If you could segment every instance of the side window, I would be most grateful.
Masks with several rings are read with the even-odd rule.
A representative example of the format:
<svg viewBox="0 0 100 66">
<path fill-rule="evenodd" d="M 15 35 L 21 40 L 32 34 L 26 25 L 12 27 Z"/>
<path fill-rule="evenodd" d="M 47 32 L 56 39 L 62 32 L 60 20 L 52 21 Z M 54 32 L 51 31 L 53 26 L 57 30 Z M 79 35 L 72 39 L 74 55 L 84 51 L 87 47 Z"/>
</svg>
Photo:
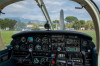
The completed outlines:
<svg viewBox="0 0 100 66">
<path fill-rule="evenodd" d="M 9 45 L 12 40 L 12 35 L 18 32 L 23 31 L 38 30 L 42 29 L 43 31 L 44 29 L 44 25 L 46 21 L 40 8 L 38 7 L 36 2 L 34 1 L 36 0 L 24 0 L 26 1 L 17 2 L 6 7 L 1 11 L 5 13 L 6 14 L 1 14 L 0 17 L 0 26 L 3 40 L 5 45 Z"/>
</svg>

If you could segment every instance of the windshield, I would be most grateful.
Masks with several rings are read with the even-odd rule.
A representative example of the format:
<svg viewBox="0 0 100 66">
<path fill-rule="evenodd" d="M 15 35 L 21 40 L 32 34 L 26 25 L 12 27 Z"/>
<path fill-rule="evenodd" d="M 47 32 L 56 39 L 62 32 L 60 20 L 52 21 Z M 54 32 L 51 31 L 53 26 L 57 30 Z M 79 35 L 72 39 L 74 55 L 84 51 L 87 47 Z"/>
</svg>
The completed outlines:
<svg viewBox="0 0 100 66">
<path fill-rule="evenodd" d="M 11 44 L 10 43 L 12 39 L 11 37 L 9 40 L 9 36 L 10 37 L 15 33 L 22 31 L 40 30 L 45 30 L 44 26 L 46 23 L 47 22 L 41 10 L 38 6 L 36 2 L 34 1 L 36 0 L 27 0 L 19 2 L 13 4 L 6 7 L 3 11 L 5 14 L 2 14 L 0 17 L 0 26 L 2 27 L 0 27 L 2 31 L 2 35 L 5 45 Z M 88 13 L 84 8 L 82 9 L 75 9 L 75 7 L 80 7 L 82 6 L 72 1 L 68 0 L 44 0 L 44 2 L 45 4 L 51 19 L 51 22 L 52 20 L 54 30 L 60 30 L 61 11 L 63 12 L 64 16 L 65 30 L 71 30 L 83 32 L 88 34 L 93 37 L 93 40 L 96 45 L 96 39 L 94 25 L 90 15 Z M 95 0 L 96 2 L 96 3 L 100 2 L 99 0 Z M 100 8 L 100 6 L 98 3 L 98 7 Z"/>
<path fill-rule="evenodd" d="M 100 12 L 100 0 L 93 0 L 97 6 Z"/>
</svg>

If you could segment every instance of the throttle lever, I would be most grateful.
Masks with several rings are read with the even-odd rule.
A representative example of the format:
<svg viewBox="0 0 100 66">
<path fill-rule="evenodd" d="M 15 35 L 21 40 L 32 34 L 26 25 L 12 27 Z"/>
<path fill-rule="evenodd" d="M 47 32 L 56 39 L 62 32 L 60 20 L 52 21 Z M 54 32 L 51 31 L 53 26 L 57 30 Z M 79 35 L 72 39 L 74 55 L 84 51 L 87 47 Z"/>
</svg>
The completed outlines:
<svg viewBox="0 0 100 66">
<path fill-rule="evenodd" d="M 29 52 L 32 53 L 32 48 L 29 48 Z M 26 59 L 32 54 L 28 54 L 25 58 Z"/>
<path fill-rule="evenodd" d="M 33 62 L 33 58 L 32 53 L 33 49 L 31 48 L 29 48 L 29 54 L 24 58 L 26 59 L 30 57 L 30 55 L 32 59 L 31 59 Z"/>
<path fill-rule="evenodd" d="M 31 55 L 29 54 L 24 58 L 26 59 Z"/>
<path fill-rule="evenodd" d="M 33 49 L 31 48 L 29 48 L 30 55 L 32 59 L 33 62 L 33 57 L 32 53 Z"/>
</svg>

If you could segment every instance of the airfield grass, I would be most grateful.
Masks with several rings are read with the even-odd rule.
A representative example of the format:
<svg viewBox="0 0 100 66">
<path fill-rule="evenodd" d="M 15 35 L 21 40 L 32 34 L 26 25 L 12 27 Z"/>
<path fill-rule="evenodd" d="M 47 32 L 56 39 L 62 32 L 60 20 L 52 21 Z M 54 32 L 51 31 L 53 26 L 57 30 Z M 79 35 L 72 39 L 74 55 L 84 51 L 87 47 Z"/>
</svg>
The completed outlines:
<svg viewBox="0 0 100 66">
<path fill-rule="evenodd" d="M 12 40 L 11 36 L 12 38 L 12 35 L 16 32 L 12 31 L 2 31 L 2 37 L 4 41 L 4 42 L 5 45 L 9 45 Z M 93 41 L 96 45 L 96 35 L 94 30 L 91 30 L 87 31 L 81 31 L 79 32 L 83 32 L 90 35 L 91 37 L 92 35 Z"/>
<path fill-rule="evenodd" d="M 14 31 L 3 31 L 1 32 L 3 40 L 3 41 L 5 45 L 9 45 L 12 40 L 12 36 L 14 33 Z"/>
</svg>

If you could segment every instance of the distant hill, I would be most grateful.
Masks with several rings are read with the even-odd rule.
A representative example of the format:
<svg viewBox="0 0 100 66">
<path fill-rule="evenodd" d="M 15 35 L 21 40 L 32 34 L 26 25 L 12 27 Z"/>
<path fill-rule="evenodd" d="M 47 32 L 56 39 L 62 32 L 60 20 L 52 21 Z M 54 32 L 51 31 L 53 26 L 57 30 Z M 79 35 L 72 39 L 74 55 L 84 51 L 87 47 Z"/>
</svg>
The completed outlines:
<svg viewBox="0 0 100 66">
<path fill-rule="evenodd" d="M 19 21 L 17 20 L 21 20 L 23 22 L 36 22 L 43 23 L 47 21 L 34 20 L 27 19 L 16 17 L 9 17 L 9 19 L 13 19 Z"/>
</svg>

